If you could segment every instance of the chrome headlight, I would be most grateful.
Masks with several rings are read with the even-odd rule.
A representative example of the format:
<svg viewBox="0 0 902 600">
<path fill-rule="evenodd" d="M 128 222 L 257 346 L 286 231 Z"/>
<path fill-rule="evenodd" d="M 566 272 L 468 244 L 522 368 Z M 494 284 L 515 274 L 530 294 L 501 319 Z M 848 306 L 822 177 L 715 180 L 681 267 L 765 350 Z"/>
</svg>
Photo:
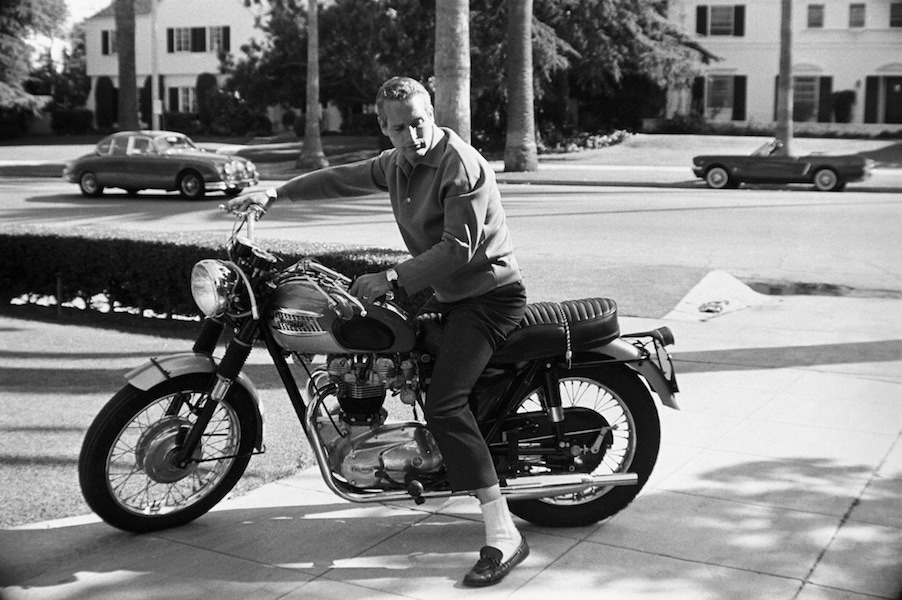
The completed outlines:
<svg viewBox="0 0 902 600">
<path fill-rule="evenodd" d="M 223 315 L 227 311 L 229 303 L 229 297 L 237 281 L 237 277 L 234 272 L 220 261 L 209 259 L 197 262 L 191 271 L 191 290 L 193 298 L 201 312 L 208 317 L 215 317 Z"/>
</svg>

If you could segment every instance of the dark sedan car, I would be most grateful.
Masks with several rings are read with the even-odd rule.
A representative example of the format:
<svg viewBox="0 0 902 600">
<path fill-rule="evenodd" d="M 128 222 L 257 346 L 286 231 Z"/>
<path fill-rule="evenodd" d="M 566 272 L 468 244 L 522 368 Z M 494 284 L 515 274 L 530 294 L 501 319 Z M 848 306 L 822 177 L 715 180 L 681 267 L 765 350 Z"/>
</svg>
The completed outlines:
<svg viewBox="0 0 902 600">
<path fill-rule="evenodd" d="M 184 198 L 195 200 L 203 197 L 206 192 L 221 191 L 231 197 L 258 182 L 258 174 L 253 162 L 243 158 L 199 149 L 185 134 L 169 131 L 125 131 L 110 135 L 99 142 L 93 153 L 81 157 L 67 164 L 63 171 L 65 181 L 78 184 L 82 193 L 88 196 L 100 196 L 106 188 L 120 188 L 133 195 L 144 189 L 178 190 Z"/>
<path fill-rule="evenodd" d="M 799 157 L 780 155 L 778 151 L 784 144 L 775 138 L 748 156 L 707 155 L 693 157 L 693 173 L 704 180 L 709 187 L 715 189 L 736 188 L 743 183 L 811 183 L 818 191 L 841 191 L 850 182 L 862 181 L 870 176 L 874 162 L 857 155 L 832 156 L 815 154 Z"/>
</svg>

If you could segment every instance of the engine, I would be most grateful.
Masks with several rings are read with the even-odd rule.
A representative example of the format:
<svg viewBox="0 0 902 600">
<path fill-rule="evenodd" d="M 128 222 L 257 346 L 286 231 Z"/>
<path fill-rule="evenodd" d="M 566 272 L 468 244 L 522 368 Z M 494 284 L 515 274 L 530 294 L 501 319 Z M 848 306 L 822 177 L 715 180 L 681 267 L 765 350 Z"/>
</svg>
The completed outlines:
<svg viewBox="0 0 902 600">
<path fill-rule="evenodd" d="M 439 474 L 443 468 L 442 456 L 432 435 L 421 423 L 414 421 L 385 425 L 387 412 L 383 406 L 387 392 L 399 395 L 402 403 L 414 405 L 420 396 L 416 362 L 410 359 L 398 360 L 390 356 L 364 355 L 333 355 L 328 358 L 327 371 L 337 402 L 328 414 L 322 414 L 317 421 L 317 427 L 326 449 L 331 469 L 355 487 L 386 489 L 406 488 L 411 480 L 428 478 Z"/>
</svg>

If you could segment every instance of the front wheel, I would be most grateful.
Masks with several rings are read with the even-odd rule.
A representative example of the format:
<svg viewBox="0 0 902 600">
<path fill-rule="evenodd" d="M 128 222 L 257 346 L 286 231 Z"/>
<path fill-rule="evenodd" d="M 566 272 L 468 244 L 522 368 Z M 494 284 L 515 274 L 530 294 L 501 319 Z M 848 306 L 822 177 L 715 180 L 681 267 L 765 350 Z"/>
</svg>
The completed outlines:
<svg viewBox="0 0 902 600">
<path fill-rule="evenodd" d="M 725 167 L 719 166 L 712 166 L 705 174 L 705 181 L 709 188 L 714 189 L 733 189 L 738 187 L 738 182 L 733 178 Z"/>
<path fill-rule="evenodd" d="M 191 374 L 173 378 L 144 392 L 128 384 L 114 396 L 95 418 L 86 435 L 79 459 L 79 476 L 82 492 L 88 504 L 104 521 L 118 528 L 133 532 L 147 532 L 183 525 L 206 513 L 230 491 L 246 468 L 258 433 L 255 401 L 241 388 L 235 385 L 217 408 L 187 466 L 179 466 L 174 459 L 187 432 L 195 422 L 203 394 L 210 380 L 209 374 Z"/>
<path fill-rule="evenodd" d="M 533 500 L 513 500 L 509 502 L 511 511 L 525 520 L 545 527 L 566 527 L 587 526 L 609 517 L 626 507 L 639 493 L 649 478 L 657 458 L 660 442 L 660 425 L 657 410 L 651 395 L 636 373 L 624 366 L 576 368 L 561 373 L 559 385 L 563 408 L 579 407 L 597 412 L 611 429 L 612 438 L 601 459 L 592 471 L 593 475 L 617 473 L 637 473 L 639 484 L 632 486 L 613 486 L 590 488 L 582 492 Z M 541 410 L 543 390 L 538 389 L 526 396 L 521 403 L 520 412 Z"/>
<path fill-rule="evenodd" d="M 205 191 L 205 186 L 203 178 L 196 171 L 188 171 L 181 175 L 178 183 L 179 191 L 182 197 L 189 200 L 198 200 L 204 197 Z"/>
<path fill-rule="evenodd" d="M 90 171 L 85 171 L 79 178 L 79 187 L 83 195 L 91 197 L 97 197 L 102 195 L 104 187 L 99 184 L 96 175 Z"/>
</svg>

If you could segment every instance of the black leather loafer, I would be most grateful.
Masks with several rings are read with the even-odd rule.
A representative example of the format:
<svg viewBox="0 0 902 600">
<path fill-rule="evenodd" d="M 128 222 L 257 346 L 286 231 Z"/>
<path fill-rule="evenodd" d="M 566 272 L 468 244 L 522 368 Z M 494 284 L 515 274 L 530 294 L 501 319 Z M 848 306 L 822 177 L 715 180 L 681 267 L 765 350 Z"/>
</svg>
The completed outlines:
<svg viewBox="0 0 902 600">
<path fill-rule="evenodd" d="M 463 585 L 471 587 L 481 587 L 493 585 L 501 581 L 511 570 L 529 555 L 529 547 L 524 537 L 520 544 L 508 561 L 501 563 L 502 553 L 497 548 L 486 546 L 480 550 L 480 558 L 474 566 L 467 574 L 463 581 Z"/>
</svg>

